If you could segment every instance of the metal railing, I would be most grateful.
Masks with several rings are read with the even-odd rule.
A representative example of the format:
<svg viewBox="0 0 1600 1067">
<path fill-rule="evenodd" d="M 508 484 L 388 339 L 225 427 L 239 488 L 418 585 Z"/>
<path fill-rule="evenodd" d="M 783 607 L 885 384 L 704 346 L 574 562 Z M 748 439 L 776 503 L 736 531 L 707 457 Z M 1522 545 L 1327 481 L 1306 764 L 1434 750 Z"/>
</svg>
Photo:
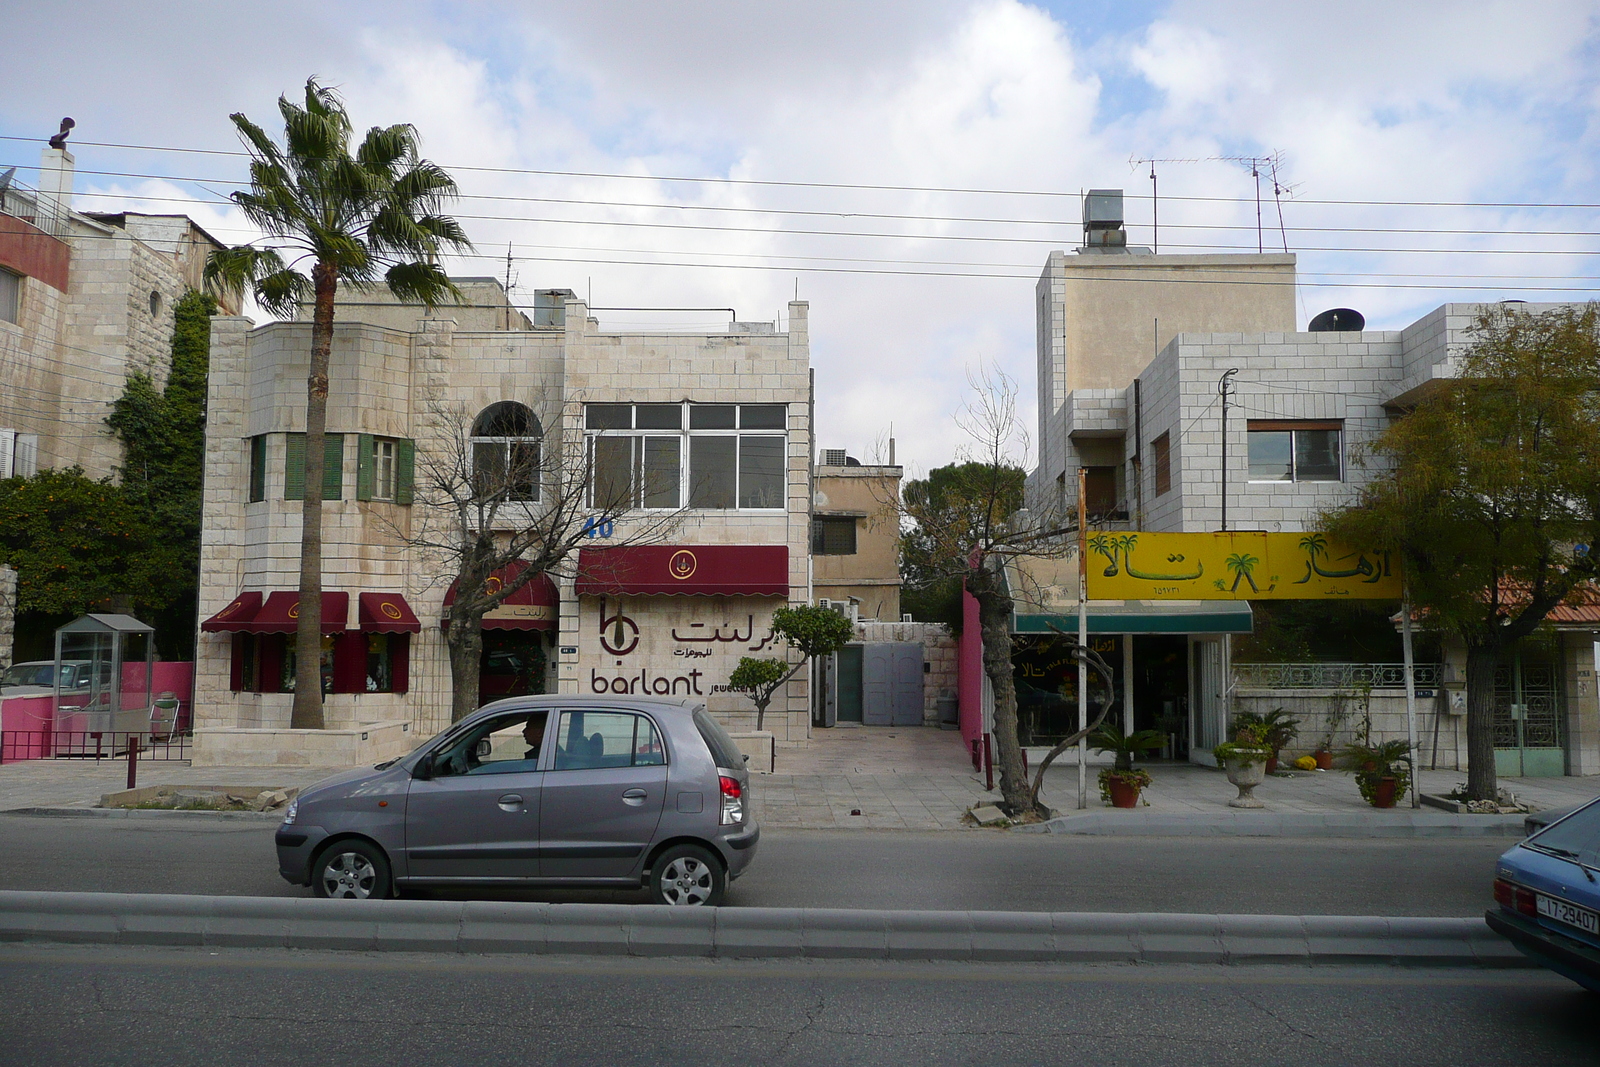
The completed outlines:
<svg viewBox="0 0 1600 1067">
<path fill-rule="evenodd" d="M 51 199 L 17 181 L 14 175 L 0 195 L 0 212 L 22 220 L 53 236 L 63 237 L 67 234 L 70 212 L 64 211 Z"/>
<path fill-rule="evenodd" d="M 0 764 L 41 759 L 127 759 L 130 745 L 137 740 L 140 761 L 188 761 L 192 737 L 187 733 L 165 734 L 142 732 L 106 731 L 41 731 L 0 731 Z"/>
<path fill-rule="evenodd" d="M 1287 689 L 1308 689 L 1405 688 L 1405 668 L 1403 663 L 1330 663 L 1234 663 L 1235 688 Z M 1444 672 L 1443 664 L 1413 664 L 1413 683 L 1419 687 L 1436 687 L 1442 684 Z"/>
</svg>

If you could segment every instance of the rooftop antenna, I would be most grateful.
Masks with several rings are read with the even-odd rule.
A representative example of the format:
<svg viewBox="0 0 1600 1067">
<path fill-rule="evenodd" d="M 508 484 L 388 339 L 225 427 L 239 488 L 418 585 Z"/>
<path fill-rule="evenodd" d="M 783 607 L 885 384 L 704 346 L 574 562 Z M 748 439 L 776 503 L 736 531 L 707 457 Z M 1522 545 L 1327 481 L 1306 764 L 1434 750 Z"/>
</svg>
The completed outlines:
<svg viewBox="0 0 1600 1067">
<path fill-rule="evenodd" d="M 1280 234 L 1282 239 L 1284 252 L 1288 252 L 1286 232 L 1282 209 L 1282 198 L 1286 195 L 1292 195 L 1296 187 L 1279 181 L 1279 169 L 1282 163 L 1282 152 L 1274 152 L 1270 160 L 1270 172 L 1273 183 L 1273 190 L 1280 226 Z"/>
<path fill-rule="evenodd" d="M 1158 197 L 1158 183 L 1155 164 L 1192 164 L 1207 161 L 1201 158 L 1129 158 L 1130 169 L 1136 169 L 1141 166 L 1148 165 L 1150 169 L 1148 177 L 1152 184 L 1152 249 L 1155 254 L 1159 254 Z"/>
<path fill-rule="evenodd" d="M 512 324 L 511 320 L 513 304 L 511 296 L 515 283 L 513 275 L 513 259 L 512 244 L 508 240 L 504 281 L 504 290 L 506 295 L 505 318 L 505 329 L 509 332 Z"/>
</svg>

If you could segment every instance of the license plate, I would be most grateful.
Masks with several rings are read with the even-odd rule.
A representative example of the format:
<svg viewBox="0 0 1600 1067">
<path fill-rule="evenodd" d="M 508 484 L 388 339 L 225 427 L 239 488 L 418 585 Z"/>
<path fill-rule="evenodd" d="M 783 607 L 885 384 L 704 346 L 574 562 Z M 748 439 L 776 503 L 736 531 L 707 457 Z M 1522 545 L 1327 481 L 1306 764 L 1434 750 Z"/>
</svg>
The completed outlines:
<svg viewBox="0 0 1600 1067">
<path fill-rule="evenodd" d="M 1564 901 L 1540 894 L 1537 899 L 1537 911 L 1540 916 L 1552 919 L 1578 928 L 1594 936 L 1600 936 L 1600 913 L 1575 906 Z"/>
</svg>

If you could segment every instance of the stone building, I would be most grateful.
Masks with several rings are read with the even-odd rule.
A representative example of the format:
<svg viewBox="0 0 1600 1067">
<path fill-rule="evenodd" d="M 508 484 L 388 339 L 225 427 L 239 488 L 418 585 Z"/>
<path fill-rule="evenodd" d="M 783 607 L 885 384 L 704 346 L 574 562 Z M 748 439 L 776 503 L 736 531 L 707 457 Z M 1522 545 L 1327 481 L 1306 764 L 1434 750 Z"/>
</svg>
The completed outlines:
<svg viewBox="0 0 1600 1067">
<path fill-rule="evenodd" d="M 824 449 L 816 466 L 812 528 L 813 582 L 817 599 L 841 604 L 859 620 L 900 621 L 899 533 L 896 508 L 903 468 L 897 465 L 864 465 L 840 449 Z"/>
<path fill-rule="evenodd" d="M 1292 256 L 1169 257 L 1087 244 L 1079 258 L 1052 254 L 1039 284 L 1040 465 L 1027 482 L 1030 509 L 1048 513 L 1075 508 L 1078 469 L 1084 468 L 1089 518 L 1097 531 L 1194 532 L 1219 531 L 1309 532 L 1323 509 L 1345 503 L 1378 466 L 1356 467 L 1350 460 L 1438 381 L 1450 377 L 1481 305 L 1444 304 L 1401 330 L 1367 331 L 1358 313 L 1336 308 L 1295 329 Z M 1403 706 L 1383 665 L 1360 664 L 1296 671 L 1230 662 L 1227 634 L 1250 631 L 1244 602 L 1089 602 L 1090 632 L 1133 684 L 1133 727 L 1173 733 L 1177 753 L 1207 763 L 1230 710 L 1293 706 L 1306 721 L 1302 740 L 1308 747 L 1328 732 L 1328 717 L 1359 695 L 1380 736 L 1404 736 Z M 1497 698 L 1504 773 L 1594 773 L 1600 770 L 1600 708 L 1594 691 L 1596 625 L 1578 608 L 1552 619 L 1553 638 L 1520 651 L 1503 669 Z M 1464 767 L 1464 682 L 1458 652 L 1446 647 L 1444 664 L 1429 665 L 1419 723 L 1422 755 L 1441 766 Z M 1019 588 L 1018 632 L 1037 631 L 1053 617 L 1068 633 L 1076 630 L 1076 558 L 1053 606 L 1027 606 L 1036 590 Z M 1065 675 L 1038 684 L 1045 704 L 1075 683 Z M 1073 297 L 1074 288 L 1119 294 L 1112 307 Z M 1140 356 L 1125 321 L 1137 317 L 1151 346 Z M 1347 719 L 1333 729 L 1333 742 L 1349 739 L 1356 722 Z M 1202 630 L 1194 621 L 1198 610 L 1212 620 Z M 1555 305 L 1526 305 L 1534 313 Z"/>
<path fill-rule="evenodd" d="M 329 470 L 324 487 L 325 732 L 287 734 L 303 476 L 304 387 L 312 326 L 284 321 L 254 328 L 238 317 L 214 319 L 201 592 L 202 633 L 196 659 L 197 761 L 317 762 L 322 747 L 433 732 L 449 722 L 450 672 L 441 630 L 452 573 L 415 543 L 424 528 L 447 529 L 451 518 L 426 500 L 418 473 L 446 453 L 451 433 L 469 435 L 475 464 L 542 447 L 587 456 L 598 476 L 638 486 L 639 516 L 684 512 L 663 543 L 607 551 L 607 537 L 627 530 L 598 528 L 574 571 L 533 582 L 485 620 L 484 693 L 601 692 L 705 697 L 711 710 L 737 730 L 754 718 L 747 697 L 727 690 L 726 679 L 741 656 L 769 654 L 771 613 L 782 604 L 810 602 L 810 377 L 806 303 L 790 303 L 788 324 L 734 322 L 718 334 L 633 333 L 604 330 L 571 291 L 544 291 L 531 320 L 514 310 L 492 281 L 476 278 L 465 285 L 474 305 L 427 314 L 361 293 L 336 318 L 327 427 Z M 770 708 L 765 722 L 779 745 L 804 744 L 809 730 L 804 674 Z M 538 486 L 528 487 L 527 506 L 537 507 Z"/>
<path fill-rule="evenodd" d="M 185 216 L 133 213 L 85 213 L 72 210 L 74 159 L 68 150 L 48 148 L 42 152 L 40 189 L 25 188 L 13 175 L 0 195 L 0 378 L 0 477 L 79 465 L 92 479 L 110 476 L 121 457 L 120 446 L 104 425 L 114 400 L 122 394 L 129 372 L 145 371 L 161 386 L 169 368 L 174 304 L 190 290 L 200 288 L 206 257 L 221 244 Z M 236 312 L 237 301 L 225 297 L 221 302 L 226 312 Z"/>
</svg>

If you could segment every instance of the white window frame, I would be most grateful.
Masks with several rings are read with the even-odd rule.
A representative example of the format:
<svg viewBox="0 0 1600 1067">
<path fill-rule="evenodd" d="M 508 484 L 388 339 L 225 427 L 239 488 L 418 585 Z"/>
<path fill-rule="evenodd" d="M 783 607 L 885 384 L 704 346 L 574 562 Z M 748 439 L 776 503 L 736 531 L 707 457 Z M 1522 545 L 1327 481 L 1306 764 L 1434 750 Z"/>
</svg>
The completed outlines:
<svg viewBox="0 0 1600 1067">
<path fill-rule="evenodd" d="M 1259 420 L 1273 425 L 1247 426 L 1246 449 L 1246 468 L 1249 469 L 1249 435 L 1256 433 L 1288 433 L 1290 443 L 1289 478 L 1247 478 L 1250 485 L 1291 485 L 1340 484 L 1346 481 L 1347 469 L 1345 429 L 1342 420 Z M 1338 450 L 1339 470 L 1337 478 L 1301 478 L 1298 472 L 1298 445 L 1296 439 L 1296 431 L 1330 431 L 1338 434 Z"/>
<path fill-rule="evenodd" d="M 396 462 L 397 440 L 393 438 L 373 437 L 374 453 L 372 459 L 372 501 L 393 502 L 396 494 Z"/>
<path fill-rule="evenodd" d="M 530 495 L 513 495 L 508 491 L 501 499 L 506 503 L 521 504 L 538 504 L 542 497 L 544 437 L 542 425 L 535 414 L 525 405 L 520 405 L 526 409 L 540 432 L 534 435 L 514 436 L 483 436 L 473 435 L 468 438 L 468 465 L 475 481 L 478 468 L 478 445 L 502 445 L 506 472 L 510 469 L 515 446 L 531 445 L 533 449 L 533 466 Z M 495 404 L 491 404 L 475 417 L 475 423 Z"/>
<path fill-rule="evenodd" d="M 667 407 L 676 405 L 618 401 L 613 403 L 592 403 L 584 405 L 585 456 L 588 466 L 590 485 L 589 506 L 597 506 L 593 494 L 596 440 L 629 438 L 637 440 L 666 437 L 678 439 L 678 505 L 673 507 L 644 507 L 642 501 L 643 444 L 634 444 L 632 454 L 632 511 L 665 512 L 683 509 L 719 513 L 779 514 L 788 511 L 788 405 L 781 403 L 732 403 L 682 402 L 678 430 L 638 428 L 638 407 Z M 735 438 L 733 506 L 725 508 L 696 506 L 691 503 L 690 467 L 693 441 L 708 438 Z M 741 507 L 741 438 L 761 438 L 779 440 L 782 464 L 780 502 L 776 507 Z M 691 429 L 692 410 L 697 407 L 732 407 L 735 411 L 735 427 L 723 429 Z M 593 407 L 628 407 L 630 427 L 626 429 L 588 429 L 589 410 Z M 743 408 L 778 407 L 784 410 L 784 428 L 743 428 Z"/>
</svg>

